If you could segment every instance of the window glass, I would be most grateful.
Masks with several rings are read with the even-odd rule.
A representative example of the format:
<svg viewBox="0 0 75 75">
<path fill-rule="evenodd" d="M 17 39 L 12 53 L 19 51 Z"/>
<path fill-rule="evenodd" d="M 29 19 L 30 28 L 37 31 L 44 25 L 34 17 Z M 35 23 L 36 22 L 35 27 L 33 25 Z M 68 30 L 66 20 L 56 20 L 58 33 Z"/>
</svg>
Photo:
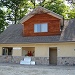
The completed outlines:
<svg viewBox="0 0 75 75">
<path fill-rule="evenodd" d="M 40 26 L 40 24 L 35 24 L 34 27 L 34 32 L 40 32 L 41 31 Z"/>
<path fill-rule="evenodd" d="M 37 25 L 34 25 L 34 32 L 37 32 Z"/>
<path fill-rule="evenodd" d="M 40 24 L 37 24 L 37 32 L 41 32 L 41 29 Z"/>
<path fill-rule="evenodd" d="M 47 23 L 43 23 L 45 24 L 41 24 L 41 32 L 48 32 L 48 28 Z"/>
<path fill-rule="evenodd" d="M 43 23 L 41 24 L 35 24 L 34 27 L 34 32 L 48 32 L 48 24 L 47 23 Z"/>
</svg>

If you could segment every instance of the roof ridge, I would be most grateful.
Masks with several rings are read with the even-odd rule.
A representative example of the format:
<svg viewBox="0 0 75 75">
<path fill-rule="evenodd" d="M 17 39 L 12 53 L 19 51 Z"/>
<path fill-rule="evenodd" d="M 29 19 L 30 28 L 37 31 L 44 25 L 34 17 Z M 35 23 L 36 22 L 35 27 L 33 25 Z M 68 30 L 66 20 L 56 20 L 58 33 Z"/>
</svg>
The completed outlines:
<svg viewBox="0 0 75 75">
<path fill-rule="evenodd" d="M 52 15 L 62 20 L 63 20 L 63 16 L 60 15 L 56 13 L 45 8 L 41 6 L 39 6 L 37 7 L 31 11 L 28 15 L 24 16 L 20 21 L 20 23 L 22 23 L 26 21 L 30 18 L 36 14 L 39 14 L 43 12 L 44 13 L 48 13 L 46 14 Z"/>
</svg>

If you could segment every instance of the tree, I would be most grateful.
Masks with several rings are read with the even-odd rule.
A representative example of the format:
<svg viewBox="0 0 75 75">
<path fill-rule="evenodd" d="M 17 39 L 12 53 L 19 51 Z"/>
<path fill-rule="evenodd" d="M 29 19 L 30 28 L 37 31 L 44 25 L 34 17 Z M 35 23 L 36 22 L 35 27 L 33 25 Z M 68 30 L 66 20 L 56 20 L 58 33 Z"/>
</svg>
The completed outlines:
<svg viewBox="0 0 75 75">
<path fill-rule="evenodd" d="M 8 24 L 5 19 L 5 12 L 1 9 L 2 5 L 0 0 L 0 33 L 3 32 L 8 25 Z"/>
<path fill-rule="evenodd" d="M 63 0 L 53 0 L 49 1 L 46 1 L 44 5 L 44 7 L 60 15 L 64 16 L 64 18 L 67 18 L 67 16 L 66 16 L 68 11 L 69 11 L 70 8 L 66 5 L 65 4 Z"/>
<path fill-rule="evenodd" d="M 31 0 L 29 1 L 33 4 L 29 6 L 32 6 L 33 10 L 36 6 L 40 6 L 39 5 L 48 9 L 60 15 L 61 15 L 66 19 L 75 18 L 75 14 L 74 16 L 75 12 L 75 8 L 71 8 L 71 7 L 66 5 L 65 2 L 66 0 Z M 72 7 L 74 7 L 74 3 L 73 5 L 71 0 L 69 0 L 67 1 L 71 2 Z M 35 2 L 38 1 L 38 3 Z"/>
<path fill-rule="evenodd" d="M 1 1 L 5 7 L 6 6 L 8 8 L 8 12 L 7 10 L 8 14 L 7 19 L 13 21 L 14 21 L 15 25 L 18 21 L 19 20 L 27 13 L 27 0 L 1 0 Z"/>
<path fill-rule="evenodd" d="M 74 0 L 67 0 L 70 5 L 70 12 L 69 10 L 67 17 L 68 15 L 68 19 L 75 18 L 75 4 Z"/>
<path fill-rule="evenodd" d="M 35 8 L 37 7 L 35 6 L 43 6 L 43 5 L 46 0 L 29 0 L 32 4 L 34 9 Z"/>
<path fill-rule="evenodd" d="M 75 18 L 75 9 L 72 9 L 68 14 L 68 18 L 71 19 L 71 18 Z"/>
</svg>

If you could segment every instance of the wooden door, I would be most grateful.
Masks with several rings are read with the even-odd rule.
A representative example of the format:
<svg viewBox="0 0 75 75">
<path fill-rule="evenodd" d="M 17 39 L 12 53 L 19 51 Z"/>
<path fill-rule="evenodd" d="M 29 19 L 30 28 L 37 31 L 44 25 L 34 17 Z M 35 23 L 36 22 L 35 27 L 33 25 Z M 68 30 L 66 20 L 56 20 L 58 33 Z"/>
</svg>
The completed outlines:
<svg viewBox="0 0 75 75">
<path fill-rule="evenodd" d="M 57 48 L 55 47 L 53 48 L 49 48 L 49 64 L 52 65 L 57 65 Z"/>
</svg>

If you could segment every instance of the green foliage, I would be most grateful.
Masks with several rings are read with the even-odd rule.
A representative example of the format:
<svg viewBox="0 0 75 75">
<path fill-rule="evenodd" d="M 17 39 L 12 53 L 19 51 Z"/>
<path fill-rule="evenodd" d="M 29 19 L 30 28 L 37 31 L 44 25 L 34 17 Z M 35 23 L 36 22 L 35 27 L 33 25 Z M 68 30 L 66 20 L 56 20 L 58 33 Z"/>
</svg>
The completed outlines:
<svg viewBox="0 0 75 75">
<path fill-rule="evenodd" d="M 65 5 L 63 0 L 53 0 L 55 1 L 45 2 L 44 7 L 60 15 L 64 16 L 64 18 L 68 18 L 66 16 L 66 12 L 68 12 L 69 8 L 69 7 Z"/>
<path fill-rule="evenodd" d="M 75 4 L 70 3 L 72 4 L 72 7 L 65 5 L 64 1 L 66 0 L 37 0 L 40 2 L 36 3 L 36 0 L 0 0 L 0 34 L 5 28 L 5 27 L 9 26 L 8 25 L 6 21 L 6 20 L 10 21 L 14 21 L 15 24 L 19 22 L 20 19 L 24 16 L 25 16 L 25 13 L 26 15 L 28 11 L 28 7 L 30 9 L 34 9 L 35 7 L 40 6 L 44 7 L 54 12 L 63 16 L 64 16 L 65 19 L 68 19 L 75 18 Z M 1 8 L 5 7 L 7 8 L 7 10 L 5 13 Z"/>
<path fill-rule="evenodd" d="M 65 18 L 63 19 L 68 19 L 75 18 L 75 14 L 74 16 L 75 12 L 75 8 L 71 9 L 71 7 L 66 5 L 64 1 L 66 0 L 42 0 L 42 2 L 39 2 L 37 5 L 35 1 L 34 3 L 35 0 L 31 0 L 32 5 L 30 6 L 34 6 L 35 9 L 36 6 L 40 6 L 39 5 L 48 9 L 58 14 L 63 16 Z M 71 4 L 72 4 L 72 3 L 71 2 Z M 74 5 L 73 4 L 73 6 L 74 6 Z"/>
<path fill-rule="evenodd" d="M 18 21 L 19 20 L 27 13 L 27 0 L 2 0 L 0 1 L 4 4 L 2 5 L 5 6 L 8 8 L 7 13 L 8 11 L 7 18 L 8 20 L 16 22 L 15 23 L 15 25 Z"/>
<path fill-rule="evenodd" d="M 43 6 L 45 1 L 47 0 L 30 0 L 29 0 L 32 4 L 30 5 L 34 8 L 36 8 L 38 6 Z M 39 2 L 37 3 L 36 1 L 37 1 Z"/>
<path fill-rule="evenodd" d="M 75 3 L 72 2 L 71 5 L 71 7 L 67 14 L 68 14 L 68 19 L 75 18 Z"/>
<path fill-rule="evenodd" d="M 2 8 L 2 4 L 0 0 L 0 34 L 2 32 L 3 32 L 8 25 L 8 24 L 5 19 L 5 13 L 1 8 Z"/>
<path fill-rule="evenodd" d="M 68 18 L 71 19 L 71 18 L 75 18 L 75 9 L 72 9 L 68 14 Z"/>
<path fill-rule="evenodd" d="M 5 20 L 5 16 L 4 18 L 5 13 L 0 9 L 0 33 L 4 31 L 6 29 L 4 28 L 8 26 L 8 24 Z"/>
</svg>

